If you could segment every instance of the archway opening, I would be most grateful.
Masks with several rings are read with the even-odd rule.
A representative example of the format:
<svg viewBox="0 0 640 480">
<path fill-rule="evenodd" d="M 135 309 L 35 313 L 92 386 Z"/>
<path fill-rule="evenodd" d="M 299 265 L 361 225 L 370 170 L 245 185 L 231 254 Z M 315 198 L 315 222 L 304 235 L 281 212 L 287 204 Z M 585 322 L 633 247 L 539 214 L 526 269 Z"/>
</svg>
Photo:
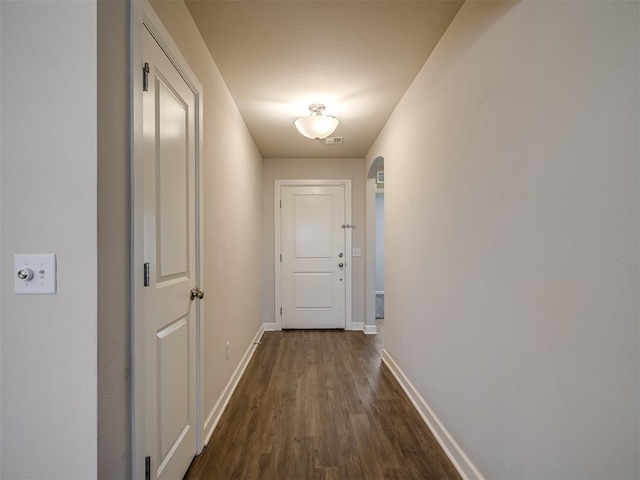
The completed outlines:
<svg viewBox="0 0 640 480">
<path fill-rule="evenodd" d="M 367 250 L 366 275 L 366 325 L 365 332 L 382 334 L 384 329 L 384 158 L 380 156 L 374 159 L 367 172 L 366 197 L 366 211 L 367 225 L 366 238 Z"/>
</svg>

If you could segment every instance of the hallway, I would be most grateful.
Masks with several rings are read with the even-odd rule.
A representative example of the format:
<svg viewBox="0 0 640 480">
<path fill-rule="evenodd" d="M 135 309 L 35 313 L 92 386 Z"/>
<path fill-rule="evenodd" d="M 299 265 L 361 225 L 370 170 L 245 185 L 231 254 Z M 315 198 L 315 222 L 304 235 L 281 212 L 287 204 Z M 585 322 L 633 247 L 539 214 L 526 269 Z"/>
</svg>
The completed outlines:
<svg viewBox="0 0 640 480">
<path fill-rule="evenodd" d="M 203 135 L 194 147 L 200 157 L 198 199 L 198 240 L 203 260 L 185 273 L 203 280 L 196 343 L 187 329 L 174 349 L 197 354 L 179 370 L 168 354 L 161 360 L 186 388 L 166 391 L 190 402 L 163 402 L 162 407 L 196 411 L 187 433 L 197 432 L 176 479 L 181 477 L 206 438 L 209 447 L 194 464 L 189 478 L 445 477 L 449 471 L 420 418 L 435 418 L 432 430 L 466 479 L 640 479 L 640 2 L 633 0 L 556 1 L 318 1 L 87 0 L 53 1 L 0 1 L 0 227 L 1 304 L 0 313 L 0 479 L 84 479 L 167 478 L 165 457 L 182 437 L 191 415 L 167 415 L 165 442 L 158 448 L 158 414 L 145 403 L 159 392 L 143 361 L 158 333 L 147 325 L 145 338 L 132 327 L 144 325 L 144 301 L 163 262 L 162 250 L 147 257 L 134 232 L 144 230 L 144 185 L 184 185 L 171 175 L 143 175 L 152 144 L 144 140 L 143 98 L 151 95 L 143 37 L 161 24 L 182 57 L 201 85 Z M 267 332 L 227 410 L 222 412 L 263 331 L 275 331 L 280 317 L 276 277 L 281 250 L 275 240 L 275 180 L 351 180 L 351 250 L 342 252 L 352 271 L 350 314 L 356 329 L 374 326 L 373 224 L 371 168 L 381 157 L 385 167 L 385 284 L 384 359 L 392 370 L 381 365 L 376 338 L 357 332 Z M 23 273 L 19 255 L 55 254 L 55 295 L 17 295 Z M 332 145 L 303 137 L 294 125 L 316 101 L 340 121 Z M 396 66 L 410 51 L 396 45 L 388 23 L 429 36 L 434 47 L 402 79 Z M 417 15 L 393 16 L 385 9 L 454 8 L 461 4 L 455 15 L 429 16 L 439 28 L 429 33 Z M 376 128 L 363 127 L 382 106 L 389 112 Z M 392 379 L 395 373 L 419 410 L 416 414 Z M 366 81 L 343 83 L 335 79 L 351 72 L 366 76 Z M 244 111 L 259 113 L 265 128 L 257 128 Z M 244 9 L 251 15 L 242 30 L 235 21 Z M 355 61 L 367 57 L 373 68 L 357 69 Z M 163 333 L 182 330 L 186 316 Z M 267 86 L 271 77 L 284 79 L 278 89 Z M 219 8 L 219 14 L 199 15 L 207 7 Z M 175 301 L 191 302 L 190 288 Z M 254 66 L 265 66 L 265 75 L 250 73 Z M 142 22 L 159 17 L 151 31 Z M 175 114 L 177 132 L 186 128 Z M 237 75 L 226 75 L 231 61 Z"/>
<path fill-rule="evenodd" d="M 388 369 L 381 362 L 381 336 L 365 336 L 361 332 L 292 330 L 276 332 L 266 332 L 204 452 L 195 460 L 185 478 L 189 480 L 204 479 L 327 479 L 350 478 L 376 479 L 389 478 L 456 479 L 460 477 Z"/>
</svg>

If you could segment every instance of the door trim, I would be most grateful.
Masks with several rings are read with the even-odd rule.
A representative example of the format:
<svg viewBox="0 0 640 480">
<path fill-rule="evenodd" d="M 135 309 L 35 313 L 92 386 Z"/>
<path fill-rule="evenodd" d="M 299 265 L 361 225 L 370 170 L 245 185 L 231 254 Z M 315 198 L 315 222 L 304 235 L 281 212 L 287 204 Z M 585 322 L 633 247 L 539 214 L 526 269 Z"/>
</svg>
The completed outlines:
<svg viewBox="0 0 640 480">
<path fill-rule="evenodd" d="M 375 182 L 376 174 L 379 168 L 384 165 L 384 157 L 378 156 L 372 162 L 367 173 L 366 184 L 365 202 L 366 220 L 365 242 L 366 246 L 365 281 L 365 322 L 364 329 L 365 333 L 376 334 L 377 328 L 375 315 L 376 291 L 376 192 L 377 190 Z"/>
<path fill-rule="evenodd" d="M 130 61 L 131 77 L 130 91 L 132 127 L 131 139 L 130 191 L 131 199 L 131 272 L 130 276 L 131 302 L 130 306 L 131 324 L 131 456 L 131 477 L 145 479 L 145 414 L 144 329 L 143 273 L 144 253 L 144 192 L 143 188 L 144 158 L 142 74 L 144 31 L 148 30 L 195 95 L 196 140 L 195 145 L 196 162 L 195 166 L 196 184 L 195 200 L 196 218 L 195 246 L 196 250 L 196 284 L 204 290 L 202 249 L 203 241 L 203 190 L 202 186 L 203 110 L 202 86 L 154 10 L 146 0 L 131 2 L 131 19 L 130 28 L 131 50 Z M 197 302 L 195 323 L 196 333 L 196 448 L 195 454 L 199 454 L 203 449 L 202 426 L 202 319 L 204 315 L 204 302 Z"/>
<path fill-rule="evenodd" d="M 274 184 L 274 227 L 275 239 L 274 244 L 275 288 L 275 330 L 282 330 L 282 318 L 280 312 L 282 305 L 282 265 L 280 261 L 281 247 L 281 230 L 282 224 L 280 204 L 281 198 L 281 188 L 285 186 L 343 186 L 345 190 L 345 224 L 352 224 L 352 184 L 351 179 L 275 179 Z M 352 321 L 352 239 L 351 230 L 347 229 L 345 239 L 345 250 L 348 254 L 345 271 L 345 330 L 362 330 L 362 323 L 354 325 Z"/>
</svg>

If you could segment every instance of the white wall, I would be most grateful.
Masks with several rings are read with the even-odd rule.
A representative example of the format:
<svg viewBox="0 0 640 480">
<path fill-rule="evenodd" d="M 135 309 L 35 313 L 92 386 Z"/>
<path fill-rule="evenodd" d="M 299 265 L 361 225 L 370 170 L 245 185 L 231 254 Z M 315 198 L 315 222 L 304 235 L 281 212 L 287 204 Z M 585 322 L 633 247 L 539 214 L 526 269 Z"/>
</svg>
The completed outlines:
<svg viewBox="0 0 640 480">
<path fill-rule="evenodd" d="M 263 162 L 262 193 L 262 228 L 263 232 L 262 251 L 263 265 L 262 269 L 263 285 L 263 323 L 275 323 L 275 293 L 274 282 L 275 268 L 274 247 L 274 179 L 352 179 L 352 223 L 357 226 L 352 231 L 352 247 L 361 247 L 364 256 L 352 258 L 352 321 L 365 323 L 364 304 L 364 275 L 365 259 L 364 255 L 365 221 L 365 177 L 362 167 L 363 159 L 327 158 L 266 158 Z"/>
<path fill-rule="evenodd" d="M 203 212 L 204 218 L 204 270 L 203 274 L 205 291 L 203 332 L 204 338 L 204 398 L 203 413 L 206 420 L 262 323 L 261 304 L 261 181 L 261 158 L 232 98 L 184 3 L 180 1 L 160 1 L 152 2 L 153 7 L 203 86 L 204 114 L 203 126 L 204 132 Z M 225 343 L 230 341 L 230 359 L 225 359 Z"/>
<path fill-rule="evenodd" d="M 384 194 L 376 194 L 376 250 L 375 254 L 376 258 L 376 292 L 384 292 Z"/>
<path fill-rule="evenodd" d="M 379 154 L 385 157 L 386 261 L 386 348 L 480 471 L 488 478 L 638 478 L 639 196 L 639 65 L 638 2 L 474 2 L 466 2 L 367 155 L 369 163 Z"/>
<path fill-rule="evenodd" d="M 60 2 L 38 1 L 0 3 L 1 17 L 1 157 L 2 277 L 1 348 L 2 410 L 1 414 L 2 478 L 95 478 L 97 459 L 97 348 L 96 344 L 97 300 L 96 167 L 97 163 L 96 4 L 94 0 Z M 13 290 L 13 256 L 17 253 L 57 253 L 58 294 L 45 296 L 15 296 Z"/>
</svg>

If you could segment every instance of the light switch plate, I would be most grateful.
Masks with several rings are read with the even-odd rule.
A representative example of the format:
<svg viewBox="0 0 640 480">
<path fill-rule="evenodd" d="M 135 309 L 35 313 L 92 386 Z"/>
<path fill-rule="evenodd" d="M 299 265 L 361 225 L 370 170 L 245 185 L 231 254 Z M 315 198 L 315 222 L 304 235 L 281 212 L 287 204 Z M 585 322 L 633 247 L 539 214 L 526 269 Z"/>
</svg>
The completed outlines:
<svg viewBox="0 0 640 480">
<path fill-rule="evenodd" d="M 15 294 L 20 295 L 48 295 L 56 293 L 56 258 L 55 254 L 16 254 L 14 257 L 14 264 Z"/>
<path fill-rule="evenodd" d="M 361 255 L 361 248 L 353 248 L 352 251 L 352 256 L 355 257 L 360 257 Z"/>
</svg>

